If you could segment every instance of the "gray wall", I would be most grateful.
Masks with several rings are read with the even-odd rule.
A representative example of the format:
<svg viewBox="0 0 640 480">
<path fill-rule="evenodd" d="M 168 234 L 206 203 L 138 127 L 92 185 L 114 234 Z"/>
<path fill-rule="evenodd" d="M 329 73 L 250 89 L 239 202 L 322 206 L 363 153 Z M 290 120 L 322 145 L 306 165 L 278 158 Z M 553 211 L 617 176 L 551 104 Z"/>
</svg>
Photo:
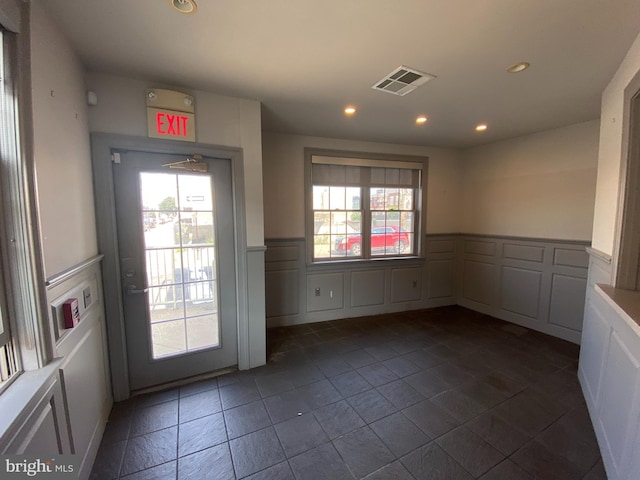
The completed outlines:
<svg viewBox="0 0 640 480">
<path fill-rule="evenodd" d="M 272 240 L 267 242 L 265 270 L 268 326 L 288 325 L 342 318 L 411 310 L 455 304 L 455 264 L 456 236 L 446 235 L 427 236 L 426 248 L 429 253 L 428 259 L 387 260 L 379 262 L 358 262 L 317 265 L 306 265 L 304 253 L 304 239 Z"/>
<path fill-rule="evenodd" d="M 490 236 L 450 235 L 443 234 L 426 236 L 426 259 L 386 260 L 382 262 L 357 262 L 316 265 L 306 265 L 304 259 L 304 239 L 272 240 L 267 242 L 266 263 L 266 289 L 268 326 L 287 325 L 458 304 L 536 330 L 579 343 L 582 325 L 588 262 L 585 242 L 574 242 Z"/>
<path fill-rule="evenodd" d="M 505 320 L 577 343 L 580 342 L 587 278 L 588 256 L 586 252 L 587 242 L 568 242 L 510 237 L 463 235 L 460 240 L 461 246 L 458 261 L 458 282 L 457 303 L 461 305 Z"/>
</svg>

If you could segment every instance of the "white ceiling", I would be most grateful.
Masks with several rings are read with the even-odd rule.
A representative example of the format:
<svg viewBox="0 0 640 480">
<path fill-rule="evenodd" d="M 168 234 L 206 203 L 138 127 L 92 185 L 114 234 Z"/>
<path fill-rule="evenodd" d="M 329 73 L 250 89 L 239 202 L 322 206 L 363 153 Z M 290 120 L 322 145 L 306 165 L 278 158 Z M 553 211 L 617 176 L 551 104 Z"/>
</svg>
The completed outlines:
<svg viewBox="0 0 640 480">
<path fill-rule="evenodd" d="M 196 15 L 182 15 L 171 9 L 167 0 L 36 0 L 43 4 L 69 38 L 89 71 L 136 77 L 173 85 L 262 101 L 264 131 L 420 145 L 465 147 L 598 118 L 601 93 L 640 30 L 640 0 L 199 0 Z M 404 98 L 370 89 L 372 85 L 401 64 L 438 76 Z M 507 74 L 506 67 L 519 61 L 531 62 L 531 68 L 520 74 Z M 347 119 L 342 112 L 345 104 L 357 105 L 358 113 Z M 417 114 L 426 114 L 430 119 L 423 127 L 414 124 Z M 487 122 L 490 130 L 480 134 L 474 131 L 475 124 Z"/>
</svg>

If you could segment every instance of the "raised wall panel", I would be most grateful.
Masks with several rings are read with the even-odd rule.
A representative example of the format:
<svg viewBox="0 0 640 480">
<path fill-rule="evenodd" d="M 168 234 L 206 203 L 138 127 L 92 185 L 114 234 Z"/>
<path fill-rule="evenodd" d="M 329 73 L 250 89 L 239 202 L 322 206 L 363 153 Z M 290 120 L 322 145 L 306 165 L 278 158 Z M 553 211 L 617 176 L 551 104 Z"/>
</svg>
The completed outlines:
<svg viewBox="0 0 640 480">
<path fill-rule="evenodd" d="M 300 250 L 297 245 L 270 245 L 265 252 L 265 260 L 267 263 L 280 262 L 291 261 L 295 261 L 299 260 Z"/>
<path fill-rule="evenodd" d="M 428 262 L 428 298 L 433 299 L 451 297 L 455 296 L 455 260 L 451 259 L 452 260 L 435 260 Z"/>
<path fill-rule="evenodd" d="M 485 237 L 478 235 L 463 235 L 463 253 L 457 264 L 457 303 L 493 316 L 576 343 L 580 342 L 581 319 L 583 314 L 586 283 L 579 281 L 588 275 L 583 255 L 587 246 L 587 242 L 561 242 L 529 238 L 499 237 Z M 556 280 L 554 303 L 551 307 L 552 286 L 554 274 L 572 278 L 566 281 Z M 549 312 L 553 310 L 553 320 L 549 322 Z"/>
<path fill-rule="evenodd" d="M 501 298 L 502 308 L 508 311 L 529 317 L 537 320 L 540 301 L 540 290 L 542 278 L 542 272 L 510 267 L 503 267 L 502 272 Z"/>
<path fill-rule="evenodd" d="M 582 330 L 582 325 L 584 309 L 586 289 L 586 279 L 557 274 L 554 274 L 552 278 L 552 286 L 549 317 L 549 323 L 578 331 Z"/>
<path fill-rule="evenodd" d="M 90 444 L 97 424 L 100 419 L 97 413 L 101 411 L 107 393 L 103 377 L 95 373 L 101 373 L 102 367 L 102 330 L 98 328 L 100 319 L 86 319 L 87 323 L 92 320 L 96 327 L 90 329 L 78 343 L 74 350 L 67 356 L 60 372 L 63 382 L 73 440 L 73 445 L 75 452 L 84 455 L 86 446 Z"/>
<path fill-rule="evenodd" d="M 384 270 L 375 270 L 371 271 L 356 271 L 351 273 L 351 306 L 356 307 L 382 305 L 385 300 L 384 295 L 385 279 Z"/>
<path fill-rule="evenodd" d="M 42 410 L 36 419 L 23 443 L 18 449 L 18 454 L 29 455 L 38 455 L 43 456 L 49 454 L 51 455 L 62 454 L 58 429 L 55 416 L 55 411 L 51 403 L 47 403 Z"/>
<path fill-rule="evenodd" d="M 450 253 L 454 253 L 455 249 L 455 240 L 451 239 L 445 240 L 431 240 L 428 244 L 428 253 L 433 254 Z"/>
<path fill-rule="evenodd" d="M 99 263 L 90 260 L 72 273 L 51 281 L 47 289 L 47 297 L 51 314 L 50 320 L 54 333 L 59 322 L 60 308 L 65 299 L 71 296 L 78 299 L 80 307 L 80 323 L 74 328 L 61 330 L 59 335 L 54 336 L 55 357 L 62 359 L 59 372 L 67 421 L 63 429 L 69 434 L 71 451 L 76 455 L 80 478 L 88 477 L 95 457 L 112 403 L 111 381 L 106 341 L 101 276 Z M 90 302 L 85 308 L 83 292 L 90 288 Z"/>
<path fill-rule="evenodd" d="M 508 243 L 503 244 L 503 257 L 505 258 L 529 261 L 539 263 L 543 262 L 545 248 L 542 246 L 534 246 Z"/>
<path fill-rule="evenodd" d="M 495 256 L 497 251 L 497 246 L 495 241 L 490 242 L 486 241 L 465 240 L 464 245 L 464 252 L 467 254 L 479 255 L 488 256 Z"/>
<path fill-rule="evenodd" d="M 476 235 L 426 235 L 424 258 L 382 259 L 369 262 L 327 262 L 309 265 L 304 262 L 304 238 L 267 241 L 266 263 L 267 315 L 269 326 L 284 325 L 393 312 L 411 308 L 425 308 L 457 304 L 579 344 L 585 284 L 580 280 L 587 277 L 587 269 L 583 266 L 585 242 L 561 242 L 546 240 Z M 329 275 L 332 280 L 324 284 L 322 275 Z M 321 295 L 316 296 L 315 291 L 319 286 Z M 384 292 L 381 280 L 384 269 Z M 333 297 L 325 294 L 333 290 Z M 412 271 L 407 278 L 406 270 Z"/>
<path fill-rule="evenodd" d="M 58 382 L 50 392 L 51 396 L 47 398 L 41 404 L 36 406 L 26 422 L 21 427 L 19 432 L 8 448 L 6 453 L 22 455 L 40 455 L 38 456 L 69 454 L 68 444 L 65 452 L 62 435 L 66 435 L 66 426 L 63 419 L 59 418 L 59 413 L 63 407 L 60 394 L 53 392 L 60 391 Z"/>
<path fill-rule="evenodd" d="M 627 479 L 632 480 L 637 473 L 640 472 L 640 455 L 636 454 L 632 454 L 630 459 L 631 463 L 627 468 Z M 632 452 L 640 452 L 640 424 L 637 423 L 640 422 L 640 418 L 636 422 L 635 433 L 636 431 L 635 439 L 631 445 L 630 448 Z"/>
<path fill-rule="evenodd" d="M 422 269 L 418 268 L 405 268 L 401 269 L 393 269 L 391 275 L 391 299 L 392 303 L 415 301 L 421 300 L 422 282 Z"/>
<path fill-rule="evenodd" d="M 592 292 L 597 283 L 611 284 L 611 270 L 612 266 L 611 264 L 612 260 L 610 256 L 601 255 L 597 252 L 590 250 L 595 253 L 589 255 L 588 286 L 588 292 Z"/>
<path fill-rule="evenodd" d="M 556 248 L 554 252 L 554 265 L 584 268 L 588 268 L 589 258 L 586 250 L 581 250 L 560 248 Z"/>
<path fill-rule="evenodd" d="M 30 392 L 28 402 L 23 398 L 24 403 L 29 405 L 29 409 L 16 416 L 16 412 L 4 410 L 1 415 L 9 415 L 15 422 L 9 429 L 5 431 L 0 439 L 0 453 L 7 454 L 48 456 L 49 455 L 72 454 L 67 427 L 67 420 L 61 386 L 57 368 L 45 368 L 46 372 L 42 375 L 39 371 L 38 379 L 45 381 L 38 389 L 32 390 L 33 385 L 14 387 L 22 389 L 22 393 Z M 14 392 L 4 392 L 10 396 Z M 29 372 L 24 375 L 29 376 L 33 372 Z M 14 396 L 13 401 L 20 397 Z M 35 381 L 35 377 L 30 379 Z"/>
<path fill-rule="evenodd" d="M 637 358 L 628 349 L 615 331 L 611 336 L 602 384 L 602 397 L 599 410 L 601 427 L 604 434 L 607 450 L 615 470 L 615 478 L 623 478 L 622 474 L 625 469 L 627 442 L 635 437 L 636 432 L 630 429 L 637 428 L 637 417 L 638 407 L 635 403 L 637 390 L 640 379 L 640 365 Z"/>
<path fill-rule="evenodd" d="M 282 270 L 278 271 L 269 271 L 265 273 L 266 315 L 269 317 L 292 315 L 298 314 L 299 310 L 298 306 L 299 300 L 299 274 L 298 270 Z"/>
<path fill-rule="evenodd" d="M 598 395 L 601 390 L 600 386 L 611 333 L 611 328 L 601 313 L 591 301 L 587 301 L 585 309 L 585 315 L 582 333 L 582 339 L 580 353 L 579 368 L 584 382 L 583 386 L 590 404 L 595 405 L 598 403 Z"/>
<path fill-rule="evenodd" d="M 497 296 L 496 292 L 498 287 L 497 280 L 497 266 L 493 264 L 479 262 L 471 260 L 465 260 L 464 264 L 463 281 L 463 296 L 467 299 L 471 300 L 491 306 L 496 306 L 497 302 Z"/>
<path fill-rule="evenodd" d="M 238 360 L 239 368 L 252 368 L 264 365 L 267 360 L 266 344 L 267 345 L 265 322 L 266 312 L 266 276 L 264 255 L 265 251 L 264 247 L 247 247 L 246 266 L 247 277 L 246 288 L 248 293 L 247 298 L 247 327 L 248 345 L 239 351 Z"/>
<path fill-rule="evenodd" d="M 313 274 L 307 276 L 307 311 L 312 312 L 325 310 L 340 309 L 344 307 L 343 295 L 344 287 L 344 273 L 331 273 L 329 274 Z"/>
</svg>

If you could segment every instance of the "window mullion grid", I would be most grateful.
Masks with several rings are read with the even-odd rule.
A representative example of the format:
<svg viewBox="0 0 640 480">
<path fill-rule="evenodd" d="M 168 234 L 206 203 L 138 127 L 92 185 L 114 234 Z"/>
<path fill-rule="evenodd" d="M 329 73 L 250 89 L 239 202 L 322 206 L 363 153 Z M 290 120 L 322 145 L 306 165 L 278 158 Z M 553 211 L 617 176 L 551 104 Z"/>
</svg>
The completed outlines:
<svg viewBox="0 0 640 480">
<path fill-rule="evenodd" d="M 362 258 L 371 258 L 371 222 L 372 220 L 370 204 L 370 190 L 368 174 L 369 169 L 365 169 L 367 177 L 362 185 L 362 199 L 361 206 L 363 211 L 362 216 L 363 221 L 361 226 L 362 231 L 361 235 L 363 248 L 362 249 Z"/>
</svg>

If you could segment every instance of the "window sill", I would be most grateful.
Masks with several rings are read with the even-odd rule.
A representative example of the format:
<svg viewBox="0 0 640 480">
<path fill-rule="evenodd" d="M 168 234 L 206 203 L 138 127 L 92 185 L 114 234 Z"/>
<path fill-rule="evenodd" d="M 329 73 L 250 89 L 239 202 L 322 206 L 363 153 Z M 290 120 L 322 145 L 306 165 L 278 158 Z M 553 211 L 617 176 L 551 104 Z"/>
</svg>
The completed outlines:
<svg viewBox="0 0 640 480">
<path fill-rule="evenodd" d="M 640 292 L 615 288 L 613 286 L 604 284 L 597 284 L 596 289 L 600 291 L 605 299 L 617 312 L 638 336 L 640 336 Z"/>
<path fill-rule="evenodd" d="M 0 396 L 0 411 L 2 414 L 0 417 L 0 445 L 4 445 L 9 439 L 4 437 L 9 433 L 14 431 L 21 423 L 25 421 L 31 409 L 35 408 L 40 396 L 50 383 L 52 378 L 57 372 L 63 359 L 59 359 L 52 362 L 45 367 L 40 369 L 24 372 L 16 378 Z"/>
<path fill-rule="evenodd" d="M 401 257 L 386 257 L 346 259 L 312 262 L 307 264 L 307 268 L 312 269 L 316 267 L 320 268 L 335 267 L 349 267 L 366 266 L 376 264 L 397 264 L 418 263 L 422 264 L 425 262 L 425 258 L 421 256 L 405 256 Z"/>
</svg>

